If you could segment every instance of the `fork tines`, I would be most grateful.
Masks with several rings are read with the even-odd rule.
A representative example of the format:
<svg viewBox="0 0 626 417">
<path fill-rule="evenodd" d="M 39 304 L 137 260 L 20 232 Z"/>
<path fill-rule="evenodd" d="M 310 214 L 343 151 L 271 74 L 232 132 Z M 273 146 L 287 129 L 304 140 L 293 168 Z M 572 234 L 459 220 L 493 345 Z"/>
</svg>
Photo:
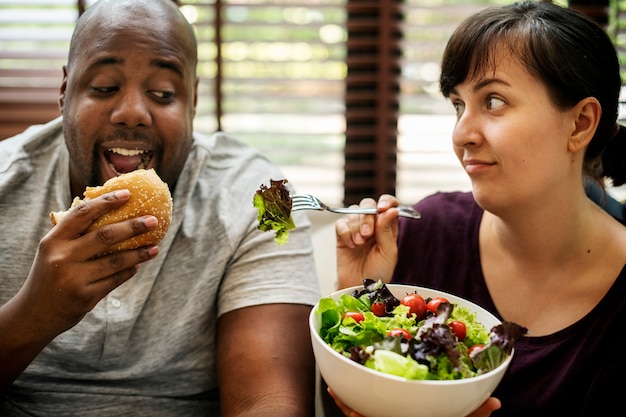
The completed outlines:
<svg viewBox="0 0 626 417">
<path fill-rule="evenodd" d="M 292 194 L 291 197 L 293 202 L 302 202 L 311 201 L 311 199 L 309 195 L 299 194 Z"/>
<path fill-rule="evenodd" d="M 295 194 L 291 196 L 292 200 L 292 210 L 312 209 L 317 210 L 322 210 L 322 208 L 313 196 L 305 194 Z"/>
</svg>

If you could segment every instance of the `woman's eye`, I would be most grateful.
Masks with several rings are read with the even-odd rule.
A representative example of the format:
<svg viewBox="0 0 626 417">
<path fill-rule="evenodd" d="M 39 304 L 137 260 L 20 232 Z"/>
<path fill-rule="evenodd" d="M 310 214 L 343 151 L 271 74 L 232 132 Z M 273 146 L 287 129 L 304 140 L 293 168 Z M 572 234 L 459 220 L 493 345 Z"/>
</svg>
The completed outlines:
<svg viewBox="0 0 626 417">
<path fill-rule="evenodd" d="M 493 97 L 489 97 L 487 100 L 487 105 L 488 109 L 493 110 L 497 109 L 504 105 L 504 101 L 498 98 Z"/>
<path fill-rule="evenodd" d="M 455 113 L 457 116 L 457 117 L 461 116 L 464 111 L 465 106 L 464 105 L 462 102 L 452 102 L 455 112 Z"/>
</svg>

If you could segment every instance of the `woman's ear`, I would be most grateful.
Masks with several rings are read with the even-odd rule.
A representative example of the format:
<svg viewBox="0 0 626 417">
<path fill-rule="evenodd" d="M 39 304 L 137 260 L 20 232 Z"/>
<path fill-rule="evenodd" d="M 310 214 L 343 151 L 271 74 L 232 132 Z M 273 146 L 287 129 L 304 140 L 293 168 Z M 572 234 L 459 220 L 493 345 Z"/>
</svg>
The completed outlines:
<svg viewBox="0 0 626 417">
<path fill-rule="evenodd" d="M 571 111 L 573 118 L 573 128 L 570 134 L 568 145 L 568 149 L 573 152 L 578 151 L 585 148 L 593 138 L 600 120 L 602 109 L 598 100 L 594 97 L 587 97 L 579 102 Z"/>
</svg>

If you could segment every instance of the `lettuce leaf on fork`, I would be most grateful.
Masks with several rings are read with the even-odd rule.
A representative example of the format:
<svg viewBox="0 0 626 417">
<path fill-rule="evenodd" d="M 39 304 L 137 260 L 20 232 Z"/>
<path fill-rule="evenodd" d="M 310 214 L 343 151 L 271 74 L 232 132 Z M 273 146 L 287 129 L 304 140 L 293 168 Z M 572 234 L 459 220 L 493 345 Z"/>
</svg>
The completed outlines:
<svg viewBox="0 0 626 417">
<path fill-rule="evenodd" d="M 287 180 L 274 180 L 270 179 L 270 188 L 261 183 L 260 189 L 256 191 L 253 197 L 253 204 L 258 210 L 257 220 L 260 222 L 256 229 L 263 231 L 274 231 L 275 235 L 274 239 L 277 245 L 281 245 L 287 243 L 288 239 L 288 232 L 296 227 L 291 215 L 292 205 L 292 201 L 289 190 L 286 186 Z"/>
</svg>

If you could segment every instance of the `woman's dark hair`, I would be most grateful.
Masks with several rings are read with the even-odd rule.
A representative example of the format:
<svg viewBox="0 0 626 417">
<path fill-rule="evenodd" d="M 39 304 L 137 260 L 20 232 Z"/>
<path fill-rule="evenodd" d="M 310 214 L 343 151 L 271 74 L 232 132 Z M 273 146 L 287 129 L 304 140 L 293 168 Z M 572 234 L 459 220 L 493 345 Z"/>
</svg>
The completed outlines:
<svg viewBox="0 0 626 417">
<path fill-rule="evenodd" d="M 444 52 L 440 80 L 440 90 L 447 98 L 455 86 L 488 70 L 495 65 L 496 48 L 503 46 L 508 49 L 512 56 L 527 66 L 528 71 L 544 83 L 553 102 L 563 109 L 572 108 L 581 100 L 587 97 L 595 97 L 601 105 L 602 113 L 597 130 L 585 153 L 584 173 L 599 181 L 604 177 L 612 177 L 614 185 L 626 184 L 626 129 L 616 127 L 621 84 L 619 62 L 615 48 L 607 33 L 593 21 L 575 10 L 544 2 L 524 1 L 501 7 L 491 7 L 478 12 L 461 23 L 450 39 Z"/>
</svg>

